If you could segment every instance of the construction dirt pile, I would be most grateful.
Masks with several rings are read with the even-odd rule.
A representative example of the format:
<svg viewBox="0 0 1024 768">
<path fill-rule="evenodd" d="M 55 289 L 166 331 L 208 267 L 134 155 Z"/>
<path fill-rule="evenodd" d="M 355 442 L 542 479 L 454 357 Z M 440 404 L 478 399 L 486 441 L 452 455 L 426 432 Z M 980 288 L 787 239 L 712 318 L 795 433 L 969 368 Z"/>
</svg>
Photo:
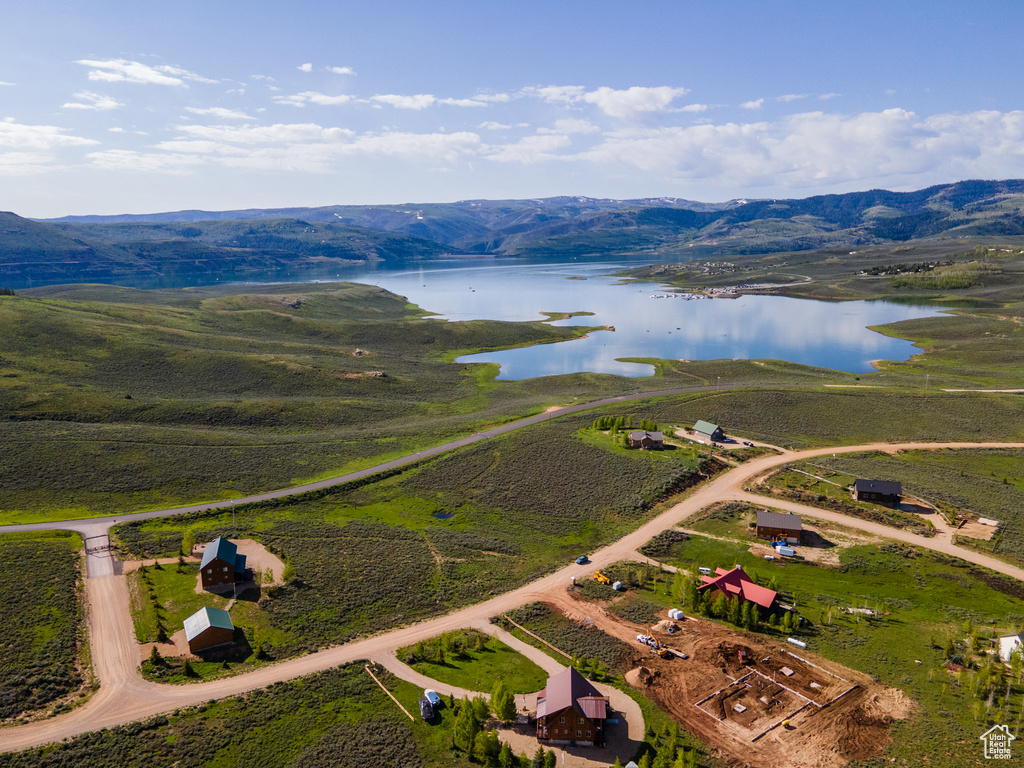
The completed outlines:
<svg viewBox="0 0 1024 768">
<path fill-rule="evenodd" d="M 626 674 L 626 681 L 657 702 L 684 728 L 718 750 L 725 763 L 763 768 L 839 768 L 851 760 L 866 760 L 879 754 L 889 740 L 891 721 L 907 717 L 916 706 L 900 692 L 875 682 L 868 676 L 829 661 L 797 647 L 756 634 L 733 631 L 708 620 L 688 618 L 677 622 L 659 621 L 653 627 L 634 624 L 568 592 L 549 605 L 564 614 L 641 648 L 647 660 Z M 688 657 L 661 658 L 637 644 L 637 635 L 653 634 L 657 641 Z"/>
</svg>

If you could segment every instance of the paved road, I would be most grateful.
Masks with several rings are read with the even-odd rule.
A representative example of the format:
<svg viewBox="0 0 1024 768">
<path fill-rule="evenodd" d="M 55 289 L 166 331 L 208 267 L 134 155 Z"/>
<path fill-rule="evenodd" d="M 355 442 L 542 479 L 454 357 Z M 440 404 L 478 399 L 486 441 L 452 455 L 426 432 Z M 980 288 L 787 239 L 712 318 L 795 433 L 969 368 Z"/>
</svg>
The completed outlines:
<svg viewBox="0 0 1024 768">
<path fill-rule="evenodd" d="M 979 443 L 875 444 L 816 449 L 763 457 L 732 469 L 696 489 L 681 502 L 629 534 L 592 555 L 588 565 L 570 565 L 518 589 L 440 617 L 221 680 L 182 686 L 162 685 L 144 680 L 138 672 L 139 653 L 131 623 L 126 579 L 122 576 L 98 576 L 86 580 L 91 648 L 100 690 L 88 703 L 66 715 L 0 731 L 3 749 L 14 751 L 133 721 L 214 699 L 224 698 L 361 659 L 383 659 L 400 647 L 449 631 L 485 624 L 489 618 L 535 600 L 548 600 L 564 591 L 571 577 L 582 578 L 619 560 L 635 558 L 637 548 L 665 528 L 676 525 L 713 502 L 739 498 L 787 509 L 790 503 L 746 493 L 741 489 L 758 475 L 784 463 L 834 453 L 961 448 L 1024 448 L 1024 443 Z M 792 504 L 803 513 L 841 521 L 844 525 L 949 554 L 1024 581 L 1024 570 L 986 556 L 954 546 L 951 542 L 921 537 L 865 521 Z"/>
</svg>

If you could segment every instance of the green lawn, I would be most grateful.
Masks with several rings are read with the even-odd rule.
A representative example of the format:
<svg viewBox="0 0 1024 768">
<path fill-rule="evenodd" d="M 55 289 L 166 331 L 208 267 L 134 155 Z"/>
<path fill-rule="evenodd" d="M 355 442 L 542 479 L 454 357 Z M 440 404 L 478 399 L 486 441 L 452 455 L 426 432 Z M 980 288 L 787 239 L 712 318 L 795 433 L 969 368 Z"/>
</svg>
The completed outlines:
<svg viewBox="0 0 1024 768">
<path fill-rule="evenodd" d="M 398 649 L 398 657 L 407 661 L 417 671 L 433 679 L 468 690 L 489 693 L 497 680 L 502 679 L 512 693 L 527 693 L 539 691 L 546 684 L 547 674 L 534 663 L 498 640 L 475 630 L 464 630 L 434 638 L 423 643 Z M 442 649 L 443 662 L 437 660 L 438 648 Z"/>
</svg>

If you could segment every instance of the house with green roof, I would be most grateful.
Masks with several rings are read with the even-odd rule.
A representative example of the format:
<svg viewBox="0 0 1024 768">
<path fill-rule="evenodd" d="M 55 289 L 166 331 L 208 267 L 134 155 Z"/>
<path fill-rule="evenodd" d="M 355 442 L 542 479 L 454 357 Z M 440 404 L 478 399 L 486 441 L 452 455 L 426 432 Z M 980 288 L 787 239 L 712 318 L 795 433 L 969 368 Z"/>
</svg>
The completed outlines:
<svg viewBox="0 0 1024 768">
<path fill-rule="evenodd" d="M 726 436 L 719 426 L 703 420 L 698 420 L 693 427 L 693 431 L 697 437 L 706 439 L 710 441 L 723 441 Z"/>
<path fill-rule="evenodd" d="M 237 545 L 227 539 L 219 537 L 208 544 L 204 551 L 200 566 L 201 583 L 205 590 L 217 590 L 245 580 L 246 568 L 246 556 L 237 552 Z"/>
<path fill-rule="evenodd" d="M 224 610 L 205 607 L 183 620 L 184 629 L 190 652 L 194 654 L 233 642 L 234 636 L 234 627 L 229 614 Z"/>
</svg>

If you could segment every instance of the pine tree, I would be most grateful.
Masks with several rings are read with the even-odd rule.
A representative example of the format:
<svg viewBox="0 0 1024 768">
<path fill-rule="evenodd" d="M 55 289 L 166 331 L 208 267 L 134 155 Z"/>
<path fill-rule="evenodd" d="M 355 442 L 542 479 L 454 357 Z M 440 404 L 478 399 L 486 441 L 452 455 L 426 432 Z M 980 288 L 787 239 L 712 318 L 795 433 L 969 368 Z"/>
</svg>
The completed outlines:
<svg viewBox="0 0 1024 768">
<path fill-rule="evenodd" d="M 490 714 L 490 707 L 486 699 L 479 697 L 475 697 L 470 702 L 474 716 L 478 723 L 478 726 L 483 724 L 486 721 Z"/>
<path fill-rule="evenodd" d="M 492 691 L 491 700 L 491 704 L 495 717 L 501 721 L 509 721 L 515 718 L 516 714 L 516 709 L 514 695 L 507 687 L 503 680 L 499 679 L 496 683 Z"/>
<path fill-rule="evenodd" d="M 153 645 L 149 659 L 150 663 L 154 666 L 163 666 L 164 660 L 157 646 Z"/>
<path fill-rule="evenodd" d="M 735 598 L 728 601 L 727 612 L 727 618 L 730 623 L 734 625 L 739 625 L 740 621 L 741 607 L 741 602 L 746 603 L 740 598 Z"/>
<path fill-rule="evenodd" d="M 698 590 L 696 579 L 691 578 L 687 580 L 685 589 L 687 597 L 687 605 L 694 610 L 698 609 L 700 605 L 700 594 Z"/>
<path fill-rule="evenodd" d="M 503 743 L 499 753 L 498 761 L 500 768 L 514 768 L 515 764 L 515 757 L 513 752 L 508 743 Z"/>
<path fill-rule="evenodd" d="M 751 603 L 748 601 L 743 601 L 740 618 L 740 624 L 743 628 L 748 629 L 750 628 L 750 621 Z"/>
<path fill-rule="evenodd" d="M 717 618 L 721 618 L 725 616 L 727 610 L 726 601 L 727 599 L 724 593 L 719 592 L 713 603 L 711 612 L 713 617 Z"/>
<path fill-rule="evenodd" d="M 190 529 L 186 529 L 182 537 L 181 552 L 183 555 L 187 556 L 191 555 L 192 550 L 195 545 L 195 539 L 193 531 Z"/>
<path fill-rule="evenodd" d="M 544 757 L 544 768 L 557 768 L 557 754 L 552 750 L 546 753 Z"/>
<path fill-rule="evenodd" d="M 457 714 L 453 728 L 453 740 L 456 747 L 466 752 L 472 752 L 476 736 L 480 729 L 479 723 L 468 700 L 464 698 Z"/>
<path fill-rule="evenodd" d="M 538 745 L 537 751 L 530 762 L 530 768 L 544 768 L 544 750 L 542 746 Z"/>
</svg>

